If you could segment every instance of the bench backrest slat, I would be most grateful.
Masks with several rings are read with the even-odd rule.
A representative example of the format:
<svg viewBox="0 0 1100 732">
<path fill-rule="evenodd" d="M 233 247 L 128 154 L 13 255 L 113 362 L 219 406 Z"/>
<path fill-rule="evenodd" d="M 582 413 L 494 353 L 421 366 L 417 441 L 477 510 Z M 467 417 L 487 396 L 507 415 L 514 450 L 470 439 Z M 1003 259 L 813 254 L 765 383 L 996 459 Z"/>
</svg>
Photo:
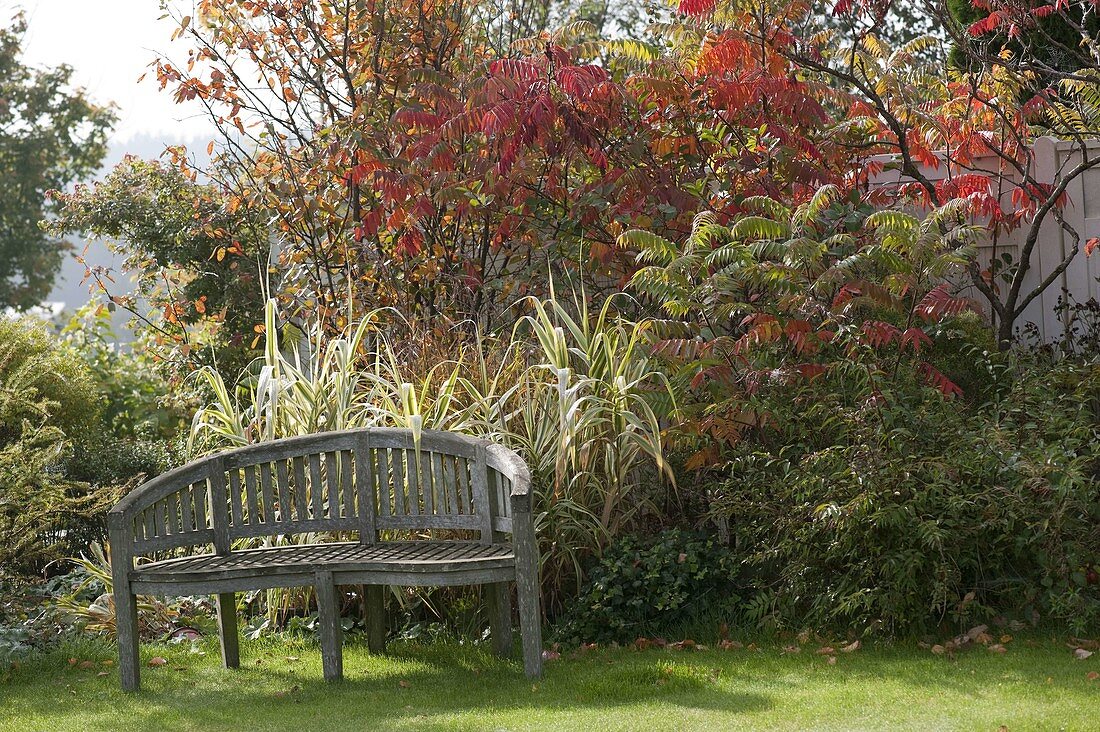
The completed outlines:
<svg viewBox="0 0 1100 732">
<path fill-rule="evenodd" d="M 508 471 L 512 454 L 478 439 L 450 433 L 425 431 L 418 442 L 409 429 L 374 428 L 306 436 L 239 448 L 196 461 L 148 482 L 116 506 L 133 539 L 132 555 L 194 545 L 212 545 L 217 553 L 228 553 L 234 539 L 325 531 L 357 533 L 363 542 L 377 542 L 380 531 L 459 530 L 475 532 L 485 544 L 502 539 L 511 529 Z"/>
</svg>

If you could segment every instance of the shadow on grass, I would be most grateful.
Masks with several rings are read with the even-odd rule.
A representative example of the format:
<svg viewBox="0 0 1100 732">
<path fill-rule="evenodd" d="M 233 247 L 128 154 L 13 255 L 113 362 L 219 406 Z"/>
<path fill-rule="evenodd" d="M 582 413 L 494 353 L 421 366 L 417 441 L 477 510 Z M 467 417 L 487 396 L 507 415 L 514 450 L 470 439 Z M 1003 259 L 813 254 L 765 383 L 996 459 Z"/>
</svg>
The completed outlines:
<svg viewBox="0 0 1100 732">
<path fill-rule="evenodd" d="M 34 730 L 36 720 L 48 721 L 50 729 L 306 729 L 310 730 L 401 727 L 479 729 L 506 726 L 505 720 L 536 719 L 545 714 L 573 716 L 584 719 L 603 714 L 609 720 L 658 708 L 670 713 L 714 712 L 733 716 L 769 710 L 773 700 L 764 694 L 728 689 L 718 682 L 723 670 L 711 664 L 644 654 L 600 654 L 547 664 L 542 680 L 526 680 L 518 662 L 497 660 L 483 649 L 442 644 L 427 646 L 395 645 L 385 657 L 371 657 L 357 644 L 345 649 L 345 680 L 331 684 L 322 681 L 318 649 L 311 644 L 245 646 L 240 670 L 228 671 L 217 666 L 212 647 L 206 643 L 202 657 L 157 645 L 144 648 L 144 663 L 154 654 L 165 654 L 169 663 L 159 668 L 142 667 L 142 691 L 134 695 L 121 692 L 114 667 L 106 677 L 76 670 L 56 654 L 20 669 L 7 687 L 9 720 L 22 719 Z"/>
</svg>

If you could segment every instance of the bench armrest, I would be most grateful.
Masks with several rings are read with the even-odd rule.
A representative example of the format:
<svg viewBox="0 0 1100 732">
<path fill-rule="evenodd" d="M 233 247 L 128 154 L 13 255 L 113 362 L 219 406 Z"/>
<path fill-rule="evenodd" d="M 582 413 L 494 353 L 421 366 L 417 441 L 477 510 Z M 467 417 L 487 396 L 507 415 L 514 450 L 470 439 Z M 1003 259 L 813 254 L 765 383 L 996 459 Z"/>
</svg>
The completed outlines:
<svg viewBox="0 0 1100 732">
<path fill-rule="evenodd" d="M 510 480 L 511 486 L 509 498 L 513 515 L 518 514 L 529 514 L 532 510 L 531 487 L 531 479 L 530 472 L 525 462 L 514 451 L 494 443 L 486 444 L 486 450 L 490 465 Z"/>
</svg>

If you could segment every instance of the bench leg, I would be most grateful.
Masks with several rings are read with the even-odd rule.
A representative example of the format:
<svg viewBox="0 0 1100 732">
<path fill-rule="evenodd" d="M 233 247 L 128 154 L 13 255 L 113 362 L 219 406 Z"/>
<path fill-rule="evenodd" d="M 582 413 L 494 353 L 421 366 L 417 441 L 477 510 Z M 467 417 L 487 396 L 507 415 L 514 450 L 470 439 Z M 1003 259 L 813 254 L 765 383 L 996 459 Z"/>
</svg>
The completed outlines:
<svg viewBox="0 0 1100 732">
<path fill-rule="evenodd" d="M 540 602 L 540 590 L 538 548 L 532 517 L 529 513 L 515 512 L 513 516 L 513 541 L 515 550 L 517 597 L 525 674 L 529 677 L 540 677 L 542 672 L 542 636 Z"/>
<path fill-rule="evenodd" d="M 221 653 L 223 666 L 228 669 L 238 669 L 240 665 L 238 624 L 235 593 L 217 593 L 215 600 Z"/>
<path fill-rule="evenodd" d="M 325 571 L 316 573 L 315 587 L 319 614 L 319 626 L 324 677 L 326 681 L 336 681 L 342 678 L 341 626 L 334 582 L 331 572 Z"/>
<path fill-rule="evenodd" d="M 512 649 L 511 598 L 509 583 L 502 582 L 484 585 L 489 615 L 490 629 L 494 652 L 501 657 L 507 657 L 511 655 Z"/>
<path fill-rule="evenodd" d="M 138 618 L 136 597 L 124 589 L 114 594 L 117 637 L 119 648 L 119 665 L 122 688 L 127 691 L 135 691 L 139 689 L 140 681 L 140 671 Z"/>
<path fill-rule="evenodd" d="M 368 648 L 372 654 L 382 654 L 385 650 L 386 628 L 384 602 L 386 587 L 378 585 L 370 585 L 365 588 L 365 596 L 367 615 Z"/>
</svg>

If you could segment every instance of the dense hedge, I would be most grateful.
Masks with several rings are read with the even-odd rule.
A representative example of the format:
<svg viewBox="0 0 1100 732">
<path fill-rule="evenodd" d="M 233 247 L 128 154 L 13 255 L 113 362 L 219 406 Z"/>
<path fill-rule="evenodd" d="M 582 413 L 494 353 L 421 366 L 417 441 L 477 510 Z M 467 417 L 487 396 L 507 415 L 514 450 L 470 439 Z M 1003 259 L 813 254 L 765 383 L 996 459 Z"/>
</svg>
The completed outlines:
<svg viewBox="0 0 1100 732">
<path fill-rule="evenodd" d="M 1058 619 L 1079 628 L 1100 620 L 1100 530 L 1100 362 L 1034 364 L 1001 377 L 1003 391 L 980 403 L 944 399 L 930 390 L 906 384 L 878 393 L 873 399 L 850 403 L 825 387 L 808 390 L 771 406 L 783 410 L 784 434 L 770 445 L 747 445 L 735 458 L 713 504 L 715 513 L 728 518 L 736 552 L 750 581 L 752 597 L 744 608 L 747 621 L 787 627 L 843 626 L 900 633 L 930 629 L 942 623 L 1003 612 Z"/>
</svg>

